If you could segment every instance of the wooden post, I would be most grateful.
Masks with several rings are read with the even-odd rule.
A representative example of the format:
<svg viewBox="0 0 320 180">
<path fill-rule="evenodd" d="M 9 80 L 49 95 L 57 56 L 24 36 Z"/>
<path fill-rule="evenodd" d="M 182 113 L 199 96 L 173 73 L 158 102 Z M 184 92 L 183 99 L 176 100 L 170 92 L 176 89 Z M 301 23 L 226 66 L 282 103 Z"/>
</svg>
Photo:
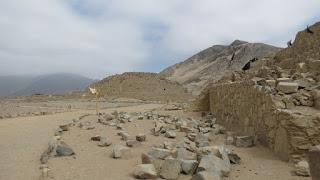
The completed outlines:
<svg viewBox="0 0 320 180">
<path fill-rule="evenodd" d="M 95 95 L 96 99 L 96 114 L 99 115 L 99 94 L 96 88 L 95 87 L 93 88 L 89 87 L 90 92 L 94 95 Z"/>
<path fill-rule="evenodd" d="M 99 95 L 97 91 L 96 96 L 96 114 L 99 115 Z"/>
</svg>

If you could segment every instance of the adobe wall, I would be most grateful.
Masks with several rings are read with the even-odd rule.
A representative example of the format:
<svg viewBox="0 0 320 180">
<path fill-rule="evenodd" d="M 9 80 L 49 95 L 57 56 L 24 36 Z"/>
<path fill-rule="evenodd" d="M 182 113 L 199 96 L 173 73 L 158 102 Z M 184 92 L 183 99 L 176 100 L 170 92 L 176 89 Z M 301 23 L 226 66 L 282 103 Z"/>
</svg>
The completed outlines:
<svg viewBox="0 0 320 180">
<path fill-rule="evenodd" d="M 275 154 L 283 160 L 292 160 L 302 158 L 309 147 L 320 143 L 320 129 L 318 129 L 320 122 L 320 116 L 308 116 L 290 111 L 286 109 L 279 109 L 270 95 L 248 82 L 239 82 L 235 83 L 221 84 L 211 87 L 209 94 L 209 105 L 210 111 L 216 115 L 218 123 L 224 125 L 227 130 L 233 131 L 238 135 L 251 135 L 257 138 L 259 142 L 273 150 Z"/>
</svg>

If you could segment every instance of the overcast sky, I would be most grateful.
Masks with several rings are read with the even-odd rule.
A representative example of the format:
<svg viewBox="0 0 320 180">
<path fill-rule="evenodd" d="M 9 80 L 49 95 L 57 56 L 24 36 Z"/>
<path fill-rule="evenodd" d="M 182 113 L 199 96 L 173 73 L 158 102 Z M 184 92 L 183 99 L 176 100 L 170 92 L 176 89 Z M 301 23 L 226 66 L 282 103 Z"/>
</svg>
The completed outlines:
<svg viewBox="0 0 320 180">
<path fill-rule="evenodd" d="M 107 75 L 129 71 L 148 71 L 157 72 L 170 65 L 181 61 L 199 51 L 215 44 L 229 44 L 235 39 L 239 39 L 254 42 L 262 42 L 283 47 L 289 39 L 293 39 L 297 31 L 304 29 L 307 24 L 312 24 L 320 20 L 320 0 L 1 0 L 0 5 L 0 75 L 35 74 L 42 74 L 58 72 L 66 72 L 75 73 L 94 78 L 101 78 Z"/>
</svg>

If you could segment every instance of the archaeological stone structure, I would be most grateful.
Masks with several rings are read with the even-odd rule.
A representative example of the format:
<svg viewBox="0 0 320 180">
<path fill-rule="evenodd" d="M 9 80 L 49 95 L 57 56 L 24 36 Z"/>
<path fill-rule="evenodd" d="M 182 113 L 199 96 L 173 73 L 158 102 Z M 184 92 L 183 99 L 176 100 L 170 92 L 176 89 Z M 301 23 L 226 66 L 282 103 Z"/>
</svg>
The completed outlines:
<svg viewBox="0 0 320 180">
<path fill-rule="evenodd" d="M 243 82 L 239 83 L 222 84 L 211 87 L 209 95 L 209 105 L 210 111 L 216 115 L 218 122 L 223 125 L 229 130 L 233 131 L 239 135 L 248 135 L 253 136 L 262 144 L 269 147 L 271 149 L 283 160 L 293 160 L 302 158 L 307 150 L 313 145 L 320 143 L 320 131 L 318 127 L 320 124 L 320 116 L 316 116 L 315 111 L 310 109 L 308 113 L 306 112 L 303 114 L 298 111 L 294 111 L 280 108 L 277 103 L 270 95 L 265 93 L 260 87 L 252 85 L 250 82 Z"/>
<path fill-rule="evenodd" d="M 216 117 L 218 123 L 224 126 L 227 130 L 239 135 L 245 135 L 254 137 L 256 143 L 260 143 L 270 148 L 277 156 L 286 161 L 296 161 L 306 159 L 306 154 L 311 147 L 320 144 L 320 59 L 319 49 L 320 45 L 320 23 L 317 23 L 309 28 L 315 33 L 311 34 L 304 30 L 298 33 L 294 42 L 291 46 L 280 51 L 276 54 L 274 58 L 267 58 L 259 62 L 255 62 L 251 64 L 251 69 L 245 72 L 235 72 L 223 78 L 217 83 L 213 83 L 207 87 L 193 104 L 192 109 L 198 111 L 211 111 Z"/>
<path fill-rule="evenodd" d="M 160 101 L 167 102 L 165 101 L 182 102 L 186 101 L 191 97 L 182 86 L 177 83 L 161 78 L 158 74 L 154 73 L 134 72 L 122 73 L 124 74 L 110 76 L 98 82 L 91 85 L 92 87 L 96 87 L 102 96 L 108 98 L 132 98 L 142 100 Z"/>
</svg>

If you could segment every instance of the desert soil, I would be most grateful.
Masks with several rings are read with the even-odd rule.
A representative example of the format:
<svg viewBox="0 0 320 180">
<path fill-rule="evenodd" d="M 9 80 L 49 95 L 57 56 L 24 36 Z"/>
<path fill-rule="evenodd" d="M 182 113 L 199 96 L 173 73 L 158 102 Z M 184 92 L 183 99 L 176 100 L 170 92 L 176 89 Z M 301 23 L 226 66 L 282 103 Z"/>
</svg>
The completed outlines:
<svg viewBox="0 0 320 180">
<path fill-rule="evenodd" d="M 146 152 L 154 145 L 158 145 L 166 141 L 177 142 L 185 135 L 179 132 L 177 138 L 173 139 L 169 139 L 162 136 L 154 136 L 150 134 L 150 130 L 153 126 L 152 120 L 136 120 L 133 122 L 124 124 L 125 129 L 133 136 L 139 133 L 145 133 L 147 136 L 147 141 L 142 143 L 142 146 L 132 148 L 132 157 L 125 159 L 114 159 L 110 157 L 112 146 L 106 147 L 99 147 L 96 142 L 90 141 L 90 137 L 96 135 L 100 135 L 109 137 L 113 144 L 126 144 L 116 135 L 117 131 L 113 127 L 95 123 L 96 128 L 92 130 L 83 130 L 77 127 L 72 127 L 71 130 L 63 133 L 62 138 L 66 143 L 72 147 L 76 154 L 75 156 L 67 157 L 51 158 L 48 164 L 50 168 L 48 179 L 69 180 L 124 180 L 133 179 L 132 172 L 134 166 L 141 163 L 141 152 Z M 40 116 L 29 116 L 23 117 L 7 118 L 0 120 L 0 180 L 36 180 L 40 179 L 41 173 L 39 169 L 40 164 L 39 159 L 41 154 L 47 147 L 48 142 L 53 136 L 55 130 L 60 124 L 69 123 L 72 119 L 76 119 L 87 113 L 94 114 L 94 110 L 82 108 L 74 109 L 70 112 L 63 112 Z M 257 146 L 250 148 L 239 148 L 232 146 L 226 146 L 241 157 L 242 161 L 241 165 L 233 165 L 230 175 L 227 179 L 242 180 L 256 179 L 263 180 L 275 179 L 288 180 L 304 180 L 311 179 L 291 175 L 292 165 L 277 158 L 266 148 L 261 146 Z M 133 105 L 126 107 L 122 107 L 104 108 L 101 112 L 110 113 L 114 110 L 128 112 L 143 112 L 164 106 L 160 104 L 147 104 Z M 172 111 L 168 112 L 159 110 L 162 113 L 170 113 L 179 116 L 197 116 L 197 114 L 180 111 Z M 220 135 L 212 145 L 220 145 L 223 141 L 223 135 Z M 180 175 L 179 180 L 183 180 L 190 179 L 190 176 Z"/>
</svg>

